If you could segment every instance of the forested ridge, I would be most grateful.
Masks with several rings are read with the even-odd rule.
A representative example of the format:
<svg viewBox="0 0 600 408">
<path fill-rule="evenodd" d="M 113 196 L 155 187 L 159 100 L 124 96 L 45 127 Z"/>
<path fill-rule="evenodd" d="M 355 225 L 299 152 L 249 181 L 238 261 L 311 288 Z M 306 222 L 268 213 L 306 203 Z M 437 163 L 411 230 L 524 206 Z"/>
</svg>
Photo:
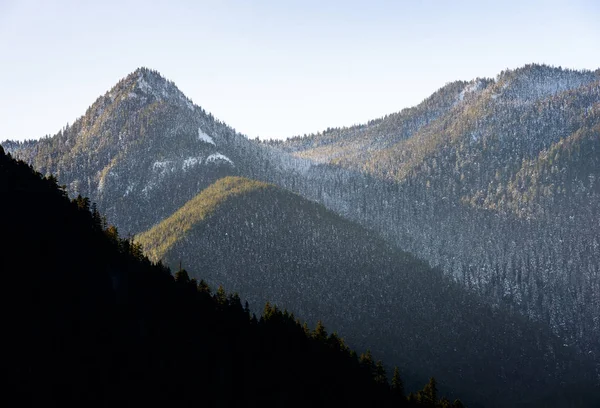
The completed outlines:
<svg viewBox="0 0 600 408">
<path fill-rule="evenodd" d="M 383 364 L 375 361 L 368 350 L 358 356 L 334 333 L 328 334 L 320 320 L 312 331 L 291 313 L 266 303 L 260 319 L 253 315 L 237 294 L 227 294 L 220 286 L 214 293 L 204 281 L 191 279 L 184 268 L 172 276 L 168 267 L 150 262 L 142 253 L 140 246 L 129 239 L 120 238 L 115 227 L 109 226 L 93 204 L 80 196 L 70 201 L 53 177 L 43 177 L 24 162 L 15 161 L 0 148 L 0 186 L 3 223 L 2 269 L 5 273 L 5 298 L 12 307 L 4 310 L 5 349 L 4 368 L 9 374 L 5 396 L 19 406 L 129 406 L 133 405 L 206 406 L 342 406 L 355 405 L 391 407 L 396 406 L 458 407 L 463 404 L 438 397 L 435 379 L 431 379 L 422 390 L 405 396 L 403 383 L 397 369 L 389 382 Z"/>
<path fill-rule="evenodd" d="M 417 106 L 356 127 L 329 129 L 325 132 L 267 143 L 287 152 L 322 163 L 304 184 L 297 180 L 295 190 L 380 233 L 389 241 L 440 268 L 449 276 L 487 298 L 490 304 L 504 305 L 548 326 L 568 343 L 577 347 L 600 367 L 600 265 L 599 152 L 600 128 L 600 71 L 581 71 L 531 64 L 521 68 L 504 71 L 495 78 L 448 84 Z"/>
<path fill-rule="evenodd" d="M 68 124 L 54 136 L 47 136 L 37 141 L 13 142 L 5 141 L 2 146 L 16 157 L 25 160 L 44 175 L 54 175 L 73 198 L 80 194 L 95 202 L 112 224 L 116 225 L 126 234 L 144 231 L 170 214 L 194 195 L 220 177 L 236 173 L 235 166 L 220 155 L 222 144 L 220 135 L 215 135 L 214 128 L 220 124 L 212 116 L 195 105 L 171 82 L 161 77 L 157 72 L 142 67 L 119 81 L 112 89 L 101 96 L 87 109 L 86 113 L 72 124 Z M 231 137 L 225 133 L 222 138 Z"/>
<path fill-rule="evenodd" d="M 224 176 L 241 176 L 290 190 L 363 227 L 371 235 L 422 260 L 439 271 L 432 284 L 446 285 L 447 277 L 498 312 L 519 314 L 543 333 L 552 330 L 562 348 L 550 348 L 529 372 L 558 371 L 548 361 L 558 360 L 575 350 L 578 356 L 563 361 L 590 361 L 596 368 L 578 370 L 583 377 L 596 379 L 580 393 L 586 395 L 600 387 L 600 263 L 599 156 L 600 71 L 573 70 L 534 64 L 501 72 L 497 77 L 449 83 L 417 106 L 357 126 L 332 129 L 282 142 L 261 142 L 247 138 L 190 101 L 170 82 L 155 71 L 141 67 L 97 100 L 82 117 L 53 136 L 23 143 L 4 141 L 3 147 L 45 175 L 55 175 L 70 197 L 87 196 L 123 234 L 140 234 L 173 215 Z M 191 265 L 206 255 L 198 250 L 199 245 L 179 239 L 170 251 L 173 264 Z M 269 225 L 265 214 L 278 214 L 277 207 L 266 201 L 265 208 L 254 211 Z M 347 281 L 332 280 L 330 294 L 344 292 Z M 239 238 L 233 247 L 257 253 L 251 243 Z M 262 272 L 273 268 L 268 257 L 252 264 Z M 257 234 L 243 222 L 230 238 L 239 236 L 240 231 Z M 447 353 L 433 353 L 431 363 L 447 360 Z M 231 209 L 231 203 L 217 206 L 222 219 Z M 212 246 L 231 243 L 209 228 L 217 239 Z M 290 252 L 284 256 L 310 262 L 310 258 Z M 251 204 L 259 193 L 238 198 Z M 566 403 L 553 397 L 541 406 Z M 235 224 L 222 220 L 213 225 L 230 226 Z M 229 264 L 240 261 L 238 256 L 230 257 Z M 263 242 L 265 235 L 251 235 Z M 365 279 L 356 286 L 367 288 Z M 511 372 L 504 375 L 519 381 Z"/>
<path fill-rule="evenodd" d="M 388 244 L 374 233 L 344 219 L 322 206 L 273 185 L 238 177 L 228 177 L 219 180 L 196 196 L 170 217 L 136 238 L 153 261 L 160 259 L 175 269 L 181 260 L 213 286 L 222 285 L 234 290 L 253 304 L 262 304 L 268 300 L 279 307 L 293 310 L 312 323 L 322 318 L 345 338 L 350 346 L 362 349 L 370 348 L 375 357 L 402 368 L 402 372 L 410 374 L 406 384 L 414 388 L 433 374 L 438 379 L 443 392 L 460 396 L 465 403 L 499 406 L 537 401 L 549 395 L 568 394 L 582 382 L 592 383 L 592 367 L 542 325 L 533 324 L 518 314 L 502 308 L 495 310 L 484 301 L 422 262 Z"/>
</svg>

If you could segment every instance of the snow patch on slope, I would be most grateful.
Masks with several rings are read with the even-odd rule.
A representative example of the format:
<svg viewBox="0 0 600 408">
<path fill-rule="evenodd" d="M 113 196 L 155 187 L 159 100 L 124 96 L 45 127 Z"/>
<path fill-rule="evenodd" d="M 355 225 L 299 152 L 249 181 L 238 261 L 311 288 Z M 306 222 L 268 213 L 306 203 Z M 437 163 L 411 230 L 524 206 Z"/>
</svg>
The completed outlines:
<svg viewBox="0 0 600 408">
<path fill-rule="evenodd" d="M 463 101 L 465 96 L 465 95 L 477 92 L 484 88 L 484 84 L 482 80 L 477 79 L 472 81 L 459 93 L 458 98 L 459 101 Z"/>
<path fill-rule="evenodd" d="M 148 84 L 144 78 L 142 73 L 141 72 L 138 78 L 138 85 L 141 91 L 147 94 L 154 94 L 152 87 Z"/>
<path fill-rule="evenodd" d="M 158 80 L 151 77 L 150 79 L 151 85 L 144 77 L 144 73 L 140 71 L 137 81 L 138 86 L 141 91 L 147 95 L 153 95 L 158 101 L 169 100 L 185 106 L 192 111 L 196 110 L 192 102 L 180 91 L 172 84 L 162 78 Z"/>
<path fill-rule="evenodd" d="M 166 177 L 168 173 L 175 171 L 175 162 L 170 160 L 166 160 L 162 161 L 157 161 L 153 163 L 151 167 L 152 173 L 148 182 L 146 186 L 142 189 L 142 193 L 147 196 L 150 191 L 157 187 L 158 183 Z"/>
<path fill-rule="evenodd" d="M 225 161 L 231 164 L 232 165 L 234 164 L 229 158 L 220 153 L 214 153 L 216 154 L 212 154 L 206 158 L 206 163 L 212 162 L 216 162 L 220 160 L 223 161 Z"/>
<path fill-rule="evenodd" d="M 129 194 L 133 192 L 135 187 L 135 183 L 130 183 L 127 187 L 124 193 L 124 197 L 128 196 Z"/>
<path fill-rule="evenodd" d="M 202 158 L 200 157 L 189 157 L 183 161 L 182 169 L 185 171 L 189 168 L 193 167 L 197 165 L 202 162 Z"/>
<path fill-rule="evenodd" d="M 172 165 L 172 161 L 166 160 L 168 161 L 159 161 L 155 162 L 152 166 L 153 170 L 158 170 L 162 172 L 162 171 L 166 170 Z"/>
<path fill-rule="evenodd" d="M 189 100 L 182 94 L 181 93 L 180 98 L 192 112 L 193 110 L 194 112 L 195 108 L 192 102 Z"/>
<path fill-rule="evenodd" d="M 167 160 L 163 161 L 158 161 L 154 163 L 153 162 L 152 169 L 153 173 L 157 174 L 158 178 L 158 179 L 162 179 L 166 174 L 171 173 L 176 170 L 175 169 L 175 162 L 174 162 L 170 160 Z"/>
<path fill-rule="evenodd" d="M 213 139 L 209 135 L 204 132 L 203 132 L 201 128 L 198 128 L 198 138 L 199 140 L 216 146 L 216 145 Z"/>
</svg>

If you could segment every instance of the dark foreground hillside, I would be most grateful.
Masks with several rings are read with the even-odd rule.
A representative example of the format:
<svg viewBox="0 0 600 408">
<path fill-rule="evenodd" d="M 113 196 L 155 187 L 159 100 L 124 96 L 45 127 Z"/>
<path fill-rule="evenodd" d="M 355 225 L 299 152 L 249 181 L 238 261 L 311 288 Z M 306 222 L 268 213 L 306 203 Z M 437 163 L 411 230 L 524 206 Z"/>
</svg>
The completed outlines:
<svg viewBox="0 0 600 408">
<path fill-rule="evenodd" d="M 24 163 L 13 160 L 0 149 L 0 183 L 3 243 L 2 247 L 3 297 L 8 303 L 3 310 L 4 369 L 8 376 L 5 397 L 16 406 L 207 406 L 212 407 L 329 406 L 452 406 L 447 400 L 438 400 L 434 380 L 408 401 L 402 397 L 402 385 L 397 375 L 388 386 L 382 364 L 373 362 L 370 352 L 356 357 L 337 336 L 327 334 L 322 324 L 312 332 L 286 313 L 268 305 L 259 321 L 253 317 L 237 295 L 227 295 L 221 288 L 213 295 L 204 283 L 193 280 L 181 269 L 174 278 L 164 266 L 151 264 L 142 254 L 139 246 L 118 237 L 114 228 L 105 228 L 102 218 L 86 198 L 69 200 L 53 179 L 43 178 Z"/>
</svg>

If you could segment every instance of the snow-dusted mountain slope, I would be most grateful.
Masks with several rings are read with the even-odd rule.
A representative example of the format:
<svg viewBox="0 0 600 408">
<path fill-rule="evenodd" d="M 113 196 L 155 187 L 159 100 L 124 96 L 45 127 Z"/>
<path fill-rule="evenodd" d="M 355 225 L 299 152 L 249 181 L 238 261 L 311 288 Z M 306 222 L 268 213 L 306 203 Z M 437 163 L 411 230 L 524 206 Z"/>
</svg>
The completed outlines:
<svg viewBox="0 0 600 408">
<path fill-rule="evenodd" d="M 268 301 L 282 309 L 292 310 L 301 318 L 315 323 L 319 317 L 325 321 L 329 330 L 338 332 L 352 348 L 371 349 L 375 357 L 401 367 L 417 382 L 405 385 L 410 389 L 425 381 L 424 375 L 434 375 L 446 393 L 455 391 L 467 405 L 506 406 L 567 392 L 572 384 L 590 381 L 591 365 L 541 325 L 534 325 L 521 316 L 502 310 L 494 310 L 464 288 L 422 262 L 384 242 L 375 232 L 366 230 L 317 204 L 273 185 L 238 177 L 226 177 L 208 187 L 168 218 L 137 238 L 151 258 L 177 269 L 181 260 L 197 280 L 204 279 L 212 288 L 221 285 L 239 293 L 257 311 Z M 567 377 L 569 385 L 560 385 Z M 519 376 L 505 375 L 518 371 Z"/>
<path fill-rule="evenodd" d="M 8 150 L 30 162 L 43 173 L 55 174 L 71 195 L 81 194 L 90 198 L 108 217 L 109 222 L 116 224 L 123 233 L 136 233 L 149 227 L 169 214 L 202 189 L 220 177 L 235 173 L 235 163 L 221 152 L 227 149 L 228 138 L 233 137 L 233 132 L 217 123 L 211 116 L 195 105 L 172 83 L 153 71 L 142 68 L 129 75 L 93 104 L 82 117 L 51 138 L 11 146 Z"/>
<path fill-rule="evenodd" d="M 567 343 L 600 365 L 600 258 L 600 167 L 598 161 L 600 126 L 600 71 L 576 71 L 537 65 L 502 72 L 495 78 L 450 83 L 417 106 L 356 127 L 336 129 L 283 142 L 261 143 L 249 140 L 192 103 L 171 83 L 152 70 L 141 69 L 128 76 L 90 107 L 85 115 L 53 137 L 29 143 L 3 142 L 4 147 L 45 173 L 54 173 L 71 195 L 86 194 L 124 234 L 141 232 L 167 217 L 218 178 L 227 175 L 240 175 L 274 184 L 296 192 L 377 233 L 388 242 L 419 256 L 496 307 L 508 308 L 549 327 Z"/>
</svg>

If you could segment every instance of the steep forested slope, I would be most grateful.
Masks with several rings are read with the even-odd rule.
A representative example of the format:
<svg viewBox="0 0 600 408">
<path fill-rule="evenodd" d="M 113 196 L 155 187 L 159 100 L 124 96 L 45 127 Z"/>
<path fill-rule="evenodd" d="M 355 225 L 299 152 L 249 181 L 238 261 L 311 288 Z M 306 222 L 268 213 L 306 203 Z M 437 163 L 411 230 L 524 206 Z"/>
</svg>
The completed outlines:
<svg viewBox="0 0 600 408">
<path fill-rule="evenodd" d="M 302 157 L 311 157 L 315 146 L 326 144 L 329 150 L 329 163 L 311 176 L 314 180 L 296 189 L 342 214 L 380 232 L 388 240 L 440 267 L 449 275 L 485 296 L 493 304 L 504 304 L 536 320 L 546 323 L 569 344 L 577 344 L 583 353 L 600 364 L 599 320 L 600 250 L 596 237 L 600 234 L 598 199 L 600 168 L 597 163 L 600 116 L 600 72 L 574 71 L 535 65 L 502 72 L 495 80 L 474 80 L 458 96 L 452 84 L 438 91 L 455 102 L 442 114 L 416 128 L 407 139 L 401 126 L 388 134 L 378 128 L 390 118 L 372 122 L 360 131 L 369 143 L 349 148 L 344 143 L 354 141 L 357 128 L 330 130 L 324 133 L 272 144 Z M 418 117 L 409 109 L 396 115 L 407 123 Z M 386 146 L 381 137 L 396 141 Z"/>
<path fill-rule="evenodd" d="M 7 373 L 5 399 L 18 406 L 206 406 L 214 407 L 317 406 L 434 406 L 438 407 L 463 406 L 438 399 L 434 380 L 407 401 L 397 374 L 389 386 L 382 363 L 374 362 L 369 352 L 358 357 L 336 335 L 328 335 L 320 322 L 312 332 L 288 313 L 267 304 L 259 321 L 251 315 L 237 294 L 227 295 L 221 287 L 213 296 L 205 283 L 190 279 L 186 271 L 179 270 L 174 280 L 166 267 L 150 263 L 142 254 L 139 246 L 118 237 L 113 226 L 104 230 L 102 218 L 87 198 L 68 199 L 53 178 L 43 178 L 24 163 L 13 161 L 0 147 L 0 211 L 4 214 L 3 225 L 2 266 L 6 307 L 2 311 L 4 349 L 3 366 Z"/>
<path fill-rule="evenodd" d="M 5 147 L 46 174 L 55 174 L 73 198 L 79 193 L 87 194 L 123 233 L 140 233 L 168 216 L 222 175 L 237 175 L 268 182 L 292 190 L 377 233 L 380 237 L 435 266 L 490 304 L 508 308 L 551 328 L 568 346 L 575 346 L 584 357 L 596 362 L 600 384 L 600 245 L 597 146 L 600 117 L 600 71 L 576 71 L 537 65 L 502 72 L 495 78 L 449 83 L 418 106 L 356 127 L 337 129 L 272 145 L 251 141 L 190 102 L 173 85 L 155 72 L 143 68 L 128 76 L 90 108 L 83 117 L 54 137 L 27 143 L 3 142 Z"/>
<path fill-rule="evenodd" d="M 43 174 L 54 174 L 62 185 L 66 185 L 71 196 L 83 195 L 96 202 L 107 218 L 125 233 L 136 233 L 149 227 L 171 213 L 199 191 L 220 177 L 235 173 L 235 164 L 220 150 L 230 133 L 213 132 L 216 121 L 182 94 L 174 84 L 149 69 L 141 68 L 124 78 L 108 92 L 97 99 L 82 117 L 53 136 L 36 141 L 20 143 L 5 143 L 5 147 L 16 156 L 27 161 Z"/>
<path fill-rule="evenodd" d="M 300 137 L 293 137 L 286 140 L 271 140 L 269 144 L 301 157 L 305 157 L 320 163 L 337 162 L 342 160 L 359 162 L 366 159 L 375 151 L 383 150 L 408 139 L 421 129 L 450 111 L 458 102 L 466 98 L 470 99 L 491 81 L 487 79 L 478 79 L 469 83 L 462 81 L 457 81 L 446 85 L 415 107 L 404 109 L 400 112 L 388 115 L 382 118 L 371 121 L 367 124 L 350 127 L 329 129 L 321 133 Z"/>
<path fill-rule="evenodd" d="M 137 238 L 151 258 L 175 266 L 180 262 L 199 272 L 212 285 L 222 284 L 238 292 L 254 304 L 262 304 L 267 298 L 282 308 L 289 308 L 313 323 L 320 315 L 354 347 L 371 349 L 374 355 L 399 366 L 407 377 L 423 381 L 423 376 L 433 373 L 445 391 L 455 390 L 468 402 L 499 406 L 535 401 L 549 394 L 567 394 L 580 375 L 592 382 L 592 368 L 542 326 L 528 323 L 525 319 L 501 309 L 495 310 L 425 264 L 395 249 L 372 233 L 344 220 L 322 206 L 271 185 L 241 178 L 230 178 L 217 181 L 167 219 Z"/>
</svg>

